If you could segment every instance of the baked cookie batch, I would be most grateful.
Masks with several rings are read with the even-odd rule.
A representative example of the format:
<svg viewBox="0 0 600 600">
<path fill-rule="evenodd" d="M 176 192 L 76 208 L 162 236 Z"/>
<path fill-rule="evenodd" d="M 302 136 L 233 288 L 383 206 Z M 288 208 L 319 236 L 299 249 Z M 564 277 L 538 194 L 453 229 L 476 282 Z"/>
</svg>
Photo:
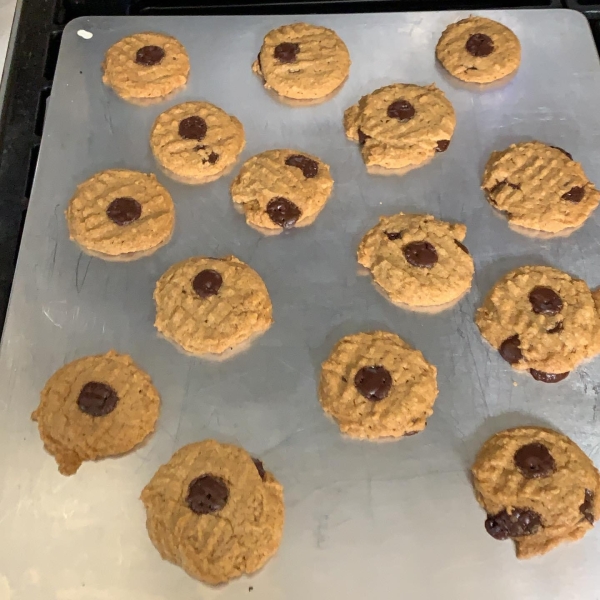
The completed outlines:
<svg viewBox="0 0 600 600">
<path fill-rule="evenodd" d="M 260 569 L 279 548 L 284 522 L 283 488 L 261 462 L 237 446 L 206 440 L 181 447 L 142 490 L 149 536 L 160 555 L 206 583 L 217 584 Z M 483 445 L 472 468 L 476 498 L 487 514 L 485 529 L 495 540 L 514 539 L 520 559 L 544 553 L 564 541 L 581 538 L 600 515 L 600 474 L 585 454 L 568 437 L 547 429 L 524 427 L 500 432 Z M 558 383 L 582 362 L 600 352 L 600 291 L 592 292 L 584 282 L 550 266 L 522 266 L 497 281 L 474 318 L 484 338 L 510 366 L 544 383 Z M 33 415 L 46 450 L 55 457 L 60 472 L 71 476 L 82 463 L 131 451 L 155 430 L 161 400 L 148 375 L 127 356 L 112 352 L 80 358 L 59 369 L 42 389 L 40 403 Z M 343 433 L 359 439 L 401 438 L 424 430 L 438 394 L 436 367 L 393 332 L 373 331 L 346 336 L 335 345 L 321 369 L 318 397 L 325 413 L 331 415 Z M 221 258 L 191 257 L 172 266 L 159 278 L 154 293 L 157 332 L 184 351 L 197 356 L 220 355 L 242 347 L 271 326 L 273 310 L 267 287 L 258 273 L 233 255 Z M 375 286 L 394 303 L 410 310 L 449 307 L 470 291 L 475 264 L 466 244 L 466 226 L 425 215 L 400 213 L 380 218 L 365 234 L 357 250 L 358 263 L 370 272 Z M 563 149 L 532 140 L 492 153 L 483 173 L 482 189 L 489 203 L 517 228 L 554 234 L 580 227 L 598 205 L 600 194 L 571 155 Z M 84 251 L 104 259 L 134 260 L 153 252 L 169 241 L 175 224 L 175 202 L 154 175 L 123 169 L 98 172 L 78 186 L 65 212 L 70 236 Z M 371 91 L 343 113 L 346 136 L 358 144 L 366 168 L 390 171 L 419 167 L 450 148 L 457 117 L 449 99 L 437 86 L 396 83 Z M 282 148 L 265 151 L 245 161 L 231 182 L 231 197 L 249 225 L 266 234 L 310 225 L 324 208 L 334 186 L 328 164 L 301 149 Z M 191 184 L 205 184 L 231 171 L 246 143 L 240 120 L 206 101 L 175 105 L 159 115 L 149 133 L 150 148 L 159 166 L 169 177 Z M 281 100 L 308 103 L 327 100 L 347 79 L 351 60 L 345 43 L 330 29 L 297 22 L 269 31 L 251 68 Z M 126 101 L 139 104 L 162 101 L 186 85 L 190 69 L 188 53 L 178 40 L 160 33 L 138 33 L 117 42 L 105 54 L 103 81 Z M 481 84 L 503 79 L 518 69 L 521 55 L 519 40 L 507 27 L 483 17 L 470 17 L 448 26 L 437 43 L 436 57 L 449 74 L 461 80 Z"/>
</svg>

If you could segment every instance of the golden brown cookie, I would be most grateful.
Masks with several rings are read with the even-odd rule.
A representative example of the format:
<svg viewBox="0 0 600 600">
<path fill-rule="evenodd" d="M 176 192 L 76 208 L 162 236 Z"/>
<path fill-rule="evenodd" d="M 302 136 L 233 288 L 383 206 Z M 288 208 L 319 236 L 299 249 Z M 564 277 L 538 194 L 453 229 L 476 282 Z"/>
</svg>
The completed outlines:
<svg viewBox="0 0 600 600">
<path fill-rule="evenodd" d="M 591 292 L 586 283 L 554 268 L 541 266 L 524 266 L 510 272 L 495 284 L 482 306 L 478 310 L 475 319 L 483 337 L 491 344 L 512 367 L 518 370 L 528 370 L 536 380 L 548 383 L 555 383 L 565 378 L 581 361 L 596 354 L 599 350 L 600 330 L 600 320 Z"/>
<path fill-rule="evenodd" d="M 400 169 L 421 164 L 429 160 L 437 153 L 446 151 L 450 143 L 456 123 L 455 113 L 452 105 L 441 90 L 432 84 L 424 87 L 411 84 L 393 84 L 378 89 L 361 98 L 359 102 L 346 110 L 344 114 L 344 127 L 348 138 L 359 143 L 364 161 L 367 166 L 377 166 L 390 169 Z"/>
<path fill-rule="evenodd" d="M 158 116 L 151 131 L 150 145 L 157 161 L 169 175 L 182 182 L 196 184 L 212 181 L 223 175 L 237 159 L 245 144 L 244 128 L 238 119 L 228 114 L 221 109 L 207 102 L 186 102 L 172 107 Z"/>
<path fill-rule="evenodd" d="M 513 539 L 516 545 L 517 557 L 522 559 L 544 554 L 563 542 L 580 539 L 592 528 L 599 512 L 600 475 L 592 462 L 571 439 L 553 430 L 534 427 L 521 427 L 498 432 L 483 445 L 472 468 L 473 482 L 478 501 L 488 514 L 485 524 L 486 531 L 497 540 Z"/>
<path fill-rule="evenodd" d="M 305 23 L 295 23 L 280 27 L 271 31 L 266 35 L 257 59 L 252 66 L 253 71 L 262 77 L 266 88 L 271 89 L 281 96 L 297 100 L 307 100 L 324 99 L 342 84 L 348 76 L 350 64 L 350 57 L 346 46 L 334 31 L 326 28 Z"/>
<path fill-rule="evenodd" d="M 158 281 L 154 293 L 156 308 L 155 326 L 160 333 L 186 351 L 195 355 L 220 354 L 266 331 L 272 323 L 272 305 L 266 286 L 258 273 L 233 255 L 222 258 L 192 257 L 171 266 Z"/>
<path fill-rule="evenodd" d="M 112 169 L 99 172 L 78 186 L 66 212 L 66 217 L 71 239 L 78 243 L 86 252 L 105 258 L 134 259 L 152 252 L 169 241 L 173 231 L 175 219 L 174 205 L 170 194 L 157 180 L 155 175 L 122 169 Z"/>
<path fill-rule="evenodd" d="M 274 555 L 280 544 L 284 521 L 283 489 L 273 475 L 265 470 L 261 461 L 254 459 L 243 449 L 230 444 L 220 444 L 212 439 L 185 446 L 175 453 L 168 463 L 160 467 L 141 495 L 147 514 L 147 528 L 150 539 L 163 558 L 183 568 L 189 575 L 206 583 L 215 585 L 258 570 Z"/>
<path fill-rule="evenodd" d="M 258 228 L 278 232 L 294 227 L 300 227 L 312 223 L 323 208 L 331 193 L 333 186 L 333 182 L 328 165 L 315 156 L 295 150 L 279 149 L 260 153 L 244 163 L 240 172 L 231 185 L 232 200 L 243 209 L 248 223 Z"/>
<path fill-rule="evenodd" d="M 133 102 L 162 99 L 185 86 L 189 75 L 190 65 L 187 53 L 183 45 L 175 37 L 153 32 L 144 32 L 125 37 L 108 49 L 103 65 L 103 82 L 114 89 L 119 96 L 128 101 Z"/>
<path fill-rule="evenodd" d="M 160 397 L 149 376 L 134 363 L 130 356 L 110 351 L 104 355 L 90 356 L 78 359 L 62 367 L 49 379 L 41 393 L 39 406 L 32 415 L 32 419 L 38 422 L 39 433 L 46 450 L 55 457 L 60 472 L 64 475 L 73 475 L 84 462 L 122 454 L 131 450 L 154 431 L 160 408 Z"/>
<path fill-rule="evenodd" d="M 337 343 L 328 359 L 322 365 L 319 389 L 319 399 L 324 410 L 336 420 L 342 432 L 357 438 L 401 437 L 416 434 L 425 428 L 427 419 L 433 413 L 433 405 L 438 393 L 436 377 L 437 370 L 425 360 L 421 352 L 412 348 L 397 335 L 389 332 L 377 331 L 346 336 Z"/>
<path fill-rule="evenodd" d="M 471 16 L 448 26 L 442 34 L 436 47 L 436 57 L 448 72 L 455 77 L 466 82 L 481 83 L 489 83 L 505 77 L 518 69 L 521 58 L 521 49 L 519 40 L 509 28 L 493 20 L 481 17 Z"/>
<path fill-rule="evenodd" d="M 554 233 L 581 225 L 599 204 L 600 193 L 586 176 L 581 165 L 573 160 L 570 154 L 559 148 L 535 141 L 510 145 L 505 151 L 493 152 L 485 168 L 482 185 L 488 200 L 493 207 L 505 214 L 511 224 L 539 231 Z"/>
<path fill-rule="evenodd" d="M 467 249 L 462 243 L 466 235 L 466 226 L 437 220 L 432 216 L 399 213 L 395 215 L 381 217 L 378 224 L 365 235 L 358 248 L 358 262 L 371 271 L 375 283 L 381 287 L 391 301 L 412 307 L 438 306 L 457 300 L 470 289 L 474 270 L 474 263 Z"/>
</svg>

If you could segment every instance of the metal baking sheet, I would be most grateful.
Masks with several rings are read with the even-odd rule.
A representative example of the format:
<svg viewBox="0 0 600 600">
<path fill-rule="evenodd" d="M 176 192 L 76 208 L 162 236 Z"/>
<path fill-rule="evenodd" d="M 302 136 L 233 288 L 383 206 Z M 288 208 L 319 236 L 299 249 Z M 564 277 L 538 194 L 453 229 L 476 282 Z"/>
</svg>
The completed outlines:
<svg viewBox="0 0 600 600">
<path fill-rule="evenodd" d="M 434 62 L 434 46 L 444 26 L 467 15 L 455 12 L 357 15 L 159 18 L 92 18 L 73 21 L 65 30 L 0 355 L 0 599 L 5 600 L 162 600 L 166 598 L 236 599 L 301 600 L 381 598 L 487 600 L 600 599 L 600 527 L 575 544 L 565 545 L 542 558 L 519 563 L 510 542 L 497 543 L 483 531 L 484 515 L 474 498 L 467 471 L 480 444 L 492 433 L 509 426 L 542 423 L 572 436 L 600 465 L 599 422 L 600 360 L 590 361 L 557 386 L 544 385 L 514 372 L 481 340 L 472 314 L 494 281 L 509 269 L 526 264 L 550 264 L 571 272 L 595 286 L 600 285 L 599 211 L 572 237 L 541 240 L 518 235 L 486 204 L 478 186 L 488 153 L 519 140 L 538 139 L 571 151 L 594 181 L 600 182 L 599 60 L 586 20 L 575 12 L 555 10 L 481 12 L 510 26 L 522 41 L 523 63 L 515 78 L 502 87 L 476 91 L 448 78 Z M 228 186 L 235 173 L 207 186 L 188 187 L 157 174 L 176 200 L 177 224 L 172 242 L 151 257 L 131 263 L 111 263 L 86 256 L 69 240 L 63 212 L 76 185 L 100 169 L 117 167 L 156 171 L 148 144 L 149 129 L 156 115 L 175 103 L 197 99 L 212 101 L 242 120 L 248 141 L 241 160 L 269 148 L 290 147 L 317 154 L 332 166 L 334 194 L 313 227 L 265 238 L 247 226 L 230 201 Z M 160 558 L 147 537 L 140 492 L 158 466 L 183 444 L 210 437 L 237 443 L 263 459 L 285 486 L 287 518 L 281 550 L 260 573 L 215 590 L 203 585 Z M 123 458 L 85 464 L 73 478 L 60 476 L 53 458 L 45 453 L 30 415 L 47 378 L 68 360 L 112 349 L 129 353 L 150 373 L 162 395 L 163 405 L 157 432 L 141 449 Z M 440 394 L 425 432 L 397 442 L 373 443 L 347 440 L 322 412 L 315 393 L 320 364 L 341 335 L 376 328 L 397 332 L 438 367 Z M 185 357 L 154 332 L 152 291 L 156 280 L 173 263 L 194 254 L 237 255 L 261 273 L 273 297 L 275 324 L 248 351 L 221 363 Z M 467 244 L 476 259 L 476 275 L 471 293 L 456 308 L 434 315 L 407 312 L 387 302 L 357 270 L 355 251 L 360 238 L 381 216 L 402 210 L 426 212 L 468 224 Z M 458 124 L 449 152 L 400 178 L 367 175 L 356 145 L 346 140 L 342 127 L 342 111 L 365 93 L 391 82 L 437 83 L 454 103 Z M 353 61 L 350 77 L 337 97 L 322 105 L 293 109 L 272 99 L 249 69 L 266 31 L 297 19 L 333 27 L 347 43 Z M 176 35 L 188 49 L 193 69 L 188 87 L 173 100 L 144 109 L 124 103 L 101 84 L 100 62 L 106 49 L 126 34 L 154 29 Z M 82 28 L 94 35 L 88 40 L 76 34 Z"/>
</svg>

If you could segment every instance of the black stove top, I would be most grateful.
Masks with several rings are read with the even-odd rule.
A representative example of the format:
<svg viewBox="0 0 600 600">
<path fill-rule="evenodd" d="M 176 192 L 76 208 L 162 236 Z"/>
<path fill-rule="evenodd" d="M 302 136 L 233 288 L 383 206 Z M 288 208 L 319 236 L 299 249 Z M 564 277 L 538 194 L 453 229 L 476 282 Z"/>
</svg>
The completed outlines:
<svg viewBox="0 0 600 600">
<path fill-rule="evenodd" d="M 582 12 L 590 21 L 597 46 L 600 42 L 600 0 L 331 0 L 23 0 L 11 58 L 5 67 L 6 91 L 0 122 L 0 331 L 3 326 L 24 221 L 35 171 L 44 122 L 46 102 L 50 94 L 63 28 L 71 20 L 79 16 L 102 15 L 169 15 L 262 14 L 269 13 L 292 14 L 434 10 L 469 10 L 503 8 L 571 8 Z"/>
</svg>

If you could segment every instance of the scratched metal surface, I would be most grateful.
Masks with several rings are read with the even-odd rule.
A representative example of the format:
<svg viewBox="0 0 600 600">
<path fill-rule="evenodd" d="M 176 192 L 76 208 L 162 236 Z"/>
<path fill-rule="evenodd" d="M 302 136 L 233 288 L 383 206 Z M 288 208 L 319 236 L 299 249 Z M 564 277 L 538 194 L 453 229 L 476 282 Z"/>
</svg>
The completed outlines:
<svg viewBox="0 0 600 600">
<path fill-rule="evenodd" d="M 574 12 L 534 10 L 489 13 L 515 30 L 523 45 L 523 64 L 516 77 L 502 88 L 476 92 L 448 79 L 434 63 L 434 47 L 441 30 L 464 14 L 431 13 L 317 16 L 308 20 L 335 28 L 347 43 L 353 60 L 350 78 L 335 99 L 321 106 L 291 109 L 270 98 L 249 69 L 266 32 L 291 17 L 95 18 L 73 22 L 65 30 L 0 356 L 0 599 L 5 600 L 161 600 L 165 598 L 237 599 L 249 593 L 262 600 L 299 600 L 385 598 L 523 600 L 600 598 L 600 530 L 532 562 L 517 562 L 511 542 L 497 543 L 483 531 L 484 515 L 473 498 L 467 470 L 479 445 L 494 431 L 521 424 L 546 424 L 566 432 L 600 463 L 596 415 L 600 361 L 587 363 L 560 385 L 546 386 L 514 372 L 479 338 L 472 313 L 492 284 L 505 271 L 522 264 L 547 263 L 573 272 L 595 286 L 600 284 L 599 213 L 570 238 L 543 241 L 514 234 L 485 202 L 478 188 L 482 169 L 489 152 L 532 137 L 570 150 L 595 180 L 600 181 L 599 61 L 585 19 Z M 172 242 L 151 257 L 125 265 L 87 258 L 68 240 L 63 212 L 76 184 L 102 168 L 116 167 L 155 170 L 147 140 L 154 117 L 173 103 L 200 98 L 213 102 L 242 119 L 248 142 L 241 159 L 268 148 L 289 147 L 315 153 L 331 164 L 336 184 L 333 196 L 313 227 L 266 239 L 247 227 L 228 197 L 231 175 L 204 187 L 187 187 L 157 175 L 175 197 L 178 224 Z M 261 458 L 285 485 L 287 520 L 281 550 L 261 573 L 216 590 L 203 586 L 161 559 L 147 538 L 139 493 L 158 466 L 183 444 L 208 437 L 239 443 Z M 45 380 L 68 360 L 114 348 L 129 353 L 151 374 L 164 400 L 157 432 L 143 448 L 123 458 L 84 465 L 75 477 L 61 477 L 29 418 Z M 439 370 L 440 395 L 425 433 L 394 443 L 371 443 L 346 440 L 321 410 L 315 395 L 319 365 L 341 335 L 376 328 L 393 330 L 420 349 Z M 246 352 L 220 364 L 186 357 L 154 334 L 152 293 L 155 280 L 174 262 L 194 254 L 223 255 L 232 253 L 247 261 L 264 277 L 274 304 L 275 325 Z M 400 211 L 426 211 L 468 225 L 467 242 L 478 268 L 472 292 L 457 307 L 437 315 L 412 314 L 390 305 L 357 270 L 354 251 L 363 233 L 382 215 Z M 366 92 L 393 81 L 439 84 L 455 105 L 459 124 L 448 152 L 402 178 L 367 176 L 356 146 L 345 139 L 341 124 L 342 111 Z M 186 90 L 169 102 L 149 108 L 129 107 L 101 85 L 100 62 L 105 49 L 124 35 L 141 30 L 161 30 L 177 36 L 191 53 L 192 77 Z M 78 28 L 94 33 L 89 41 L 76 35 Z"/>
</svg>

